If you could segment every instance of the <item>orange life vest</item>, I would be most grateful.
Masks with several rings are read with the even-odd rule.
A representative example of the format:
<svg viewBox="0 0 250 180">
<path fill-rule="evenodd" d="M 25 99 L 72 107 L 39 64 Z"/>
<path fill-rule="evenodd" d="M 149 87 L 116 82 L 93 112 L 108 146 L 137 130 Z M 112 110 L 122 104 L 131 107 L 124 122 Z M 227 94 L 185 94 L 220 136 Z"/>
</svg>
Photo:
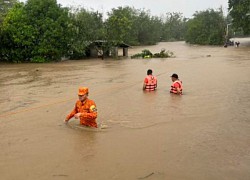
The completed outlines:
<svg viewBox="0 0 250 180">
<path fill-rule="evenodd" d="M 176 85 L 179 86 L 181 93 L 182 95 L 183 85 L 182 87 L 182 82 L 178 80 L 176 80 L 176 82 L 175 80 L 171 86 L 171 87 L 170 93 L 178 94 L 177 90 Z"/>
<path fill-rule="evenodd" d="M 146 83 L 145 90 L 148 91 L 154 91 L 156 89 L 157 85 L 157 78 L 156 77 L 152 75 L 149 75 L 145 78 L 149 81 Z"/>
</svg>

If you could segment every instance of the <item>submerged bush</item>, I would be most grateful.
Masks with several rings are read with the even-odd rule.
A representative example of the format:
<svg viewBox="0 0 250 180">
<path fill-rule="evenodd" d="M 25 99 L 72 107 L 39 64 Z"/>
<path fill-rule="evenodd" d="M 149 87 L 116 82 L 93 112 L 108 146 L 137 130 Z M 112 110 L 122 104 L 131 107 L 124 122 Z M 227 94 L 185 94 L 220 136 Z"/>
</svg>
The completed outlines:
<svg viewBox="0 0 250 180">
<path fill-rule="evenodd" d="M 167 51 L 164 49 L 163 49 L 158 53 L 152 54 L 149 50 L 145 49 L 141 51 L 143 52 L 142 53 L 138 53 L 134 55 L 131 56 L 131 59 L 138 58 L 144 58 L 142 59 L 147 58 L 168 58 L 173 56 L 174 55 L 173 52 Z"/>
</svg>

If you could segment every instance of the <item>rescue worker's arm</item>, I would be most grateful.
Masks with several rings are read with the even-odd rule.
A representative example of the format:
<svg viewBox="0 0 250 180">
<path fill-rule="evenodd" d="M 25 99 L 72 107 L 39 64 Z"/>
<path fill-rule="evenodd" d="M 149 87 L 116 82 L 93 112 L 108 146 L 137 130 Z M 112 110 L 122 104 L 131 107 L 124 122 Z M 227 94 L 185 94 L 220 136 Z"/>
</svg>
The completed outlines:
<svg viewBox="0 0 250 180">
<path fill-rule="evenodd" d="M 181 94 L 181 91 L 179 87 L 175 88 L 177 89 L 177 94 Z"/>
<path fill-rule="evenodd" d="M 77 107 L 75 104 L 75 106 L 71 113 L 67 115 L 66 120 L 65 118 L 65 122 L 68 122 L 77 112 Z"/>
<path fill-rule="evenodd" d="M 180 87 L 180 84 L 179 83 L 175 83 L 175 87 L 177 91 L 177 94 L 182 94 Z"/>
<path fill-rule="evenodd" d="M 96 119 L 97 117 L 97 112 L 93 112 L 89 113 L 85 112 L 86 113 L 81 113 L 80 117 L 86 118 L 89 119 Z"/>
<path fill-rule="evenodd" d="M 94 104 L 90 106 L 89 112 L 85 112 L 80 114 L 80 118 L 81 117 L 88 119 L 96 119 L 97 117 L 97 112 L 96 105 Z"/>
<path fill-rule="evenodd" d="M 148 83 L 148 79 L 146 77 L 144 80 L 143 86 L 143 90 L 147 89 L 146 88 L 146 84 Z"/>
</svg>

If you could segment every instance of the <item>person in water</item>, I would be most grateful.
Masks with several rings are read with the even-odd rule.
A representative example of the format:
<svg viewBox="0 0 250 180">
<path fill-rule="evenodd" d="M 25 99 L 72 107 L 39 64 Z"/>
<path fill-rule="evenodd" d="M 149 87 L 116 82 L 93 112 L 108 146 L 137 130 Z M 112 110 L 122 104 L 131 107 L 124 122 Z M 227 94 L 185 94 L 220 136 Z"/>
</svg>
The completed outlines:
<svg viewBox="0 0 250 180">
<path fill-rule="evenodd" d="M 239 47 L 240 43 L 238 40 L 236 43 L 235 41 L 236 47 Z"/>
<path fill-rule="evenodd" d="M 155 91 L 157 87 L 157 80 L 156 76 L 154 76 L 152 75 L 153 71 L 150 69 L 148 69 L 147 74 L 147 75 L 144 80 L 143 86 L 143 90 L 148 91 Z"/>
<path fill-rule="evenodd" d="M 170 76 L 172 80 L 172 82 L 173 82 L 171 86 L 170 93 L 181 95 L 182 95 L 183 88 L 182 83 L 183 82 L 179 80 L 178 75 L 174 73 L 174 74 L 171 75 L 173 76 Z"/>
<path fill-rule="evenodd" d="M 80 124 L 85 126 L 97 128 L 97 124 L 96 120 L 97 116 L 97 111 L 95 102 L 92 100 L 88 99 L 88 94 L 89 92 L 87 87 L 80 87 L 78 91 L 78 96 L 79 100 L 76 101 L 75 106 L 71 113 L 66 117 L 65 122 L 66 123 L 73 117 L 75 117 L 75 119 L 79 119 L 80 120 Z"/>
</svg>

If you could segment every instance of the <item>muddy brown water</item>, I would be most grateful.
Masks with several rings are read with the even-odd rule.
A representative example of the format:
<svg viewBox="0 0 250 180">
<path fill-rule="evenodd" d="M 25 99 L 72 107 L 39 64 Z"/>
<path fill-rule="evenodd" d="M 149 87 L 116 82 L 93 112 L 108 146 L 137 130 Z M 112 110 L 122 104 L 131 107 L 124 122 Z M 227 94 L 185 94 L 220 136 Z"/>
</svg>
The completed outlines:
<svg viewBox="0 0 250 180">
<path fill-rule="evenodd" d="M 240 48 L 228 47 L 190 46 L 181 41 L 171 43 L 161 43 L 155 46 L 133 48 L 128 51 L 130 55 L 140 52 L 144 49 L 148 49 L 154 52 L 158 52 L 163 48 L 174 52 L 176 57 L 168 59 L 143 59 L 104 60 L 96 59 L 45 64 L 0 64 L 0 180 L 55 180 L 59 179 L 78 180 L 110 180 L 114 179 L 123 180 L 143 179 L 166 180 L 202 180 L 243 180 L 250 179 L 250 48 L 241 43 Z M 80 127 L 77 121 L 72 119 L 68 125 L 63 124 L 64 118 L 72 109 L 77 98 L 77 90 L 79 86 L 88 86 L 90 91 L 89 98 L 95 100 L 98 108 L 98 122 L 109 127 L 105 129 L 93 130 Z M 142 93 L 142 83 L 148 68 L 152 68 L 154 73 L 158 78 L 158 91 L 151 93 Z M 177 73 L 183 82 L 184 90 L 184 95 L 180 97 L 168 94 L 171 83 L 170 74 Z"/>
</svg>

